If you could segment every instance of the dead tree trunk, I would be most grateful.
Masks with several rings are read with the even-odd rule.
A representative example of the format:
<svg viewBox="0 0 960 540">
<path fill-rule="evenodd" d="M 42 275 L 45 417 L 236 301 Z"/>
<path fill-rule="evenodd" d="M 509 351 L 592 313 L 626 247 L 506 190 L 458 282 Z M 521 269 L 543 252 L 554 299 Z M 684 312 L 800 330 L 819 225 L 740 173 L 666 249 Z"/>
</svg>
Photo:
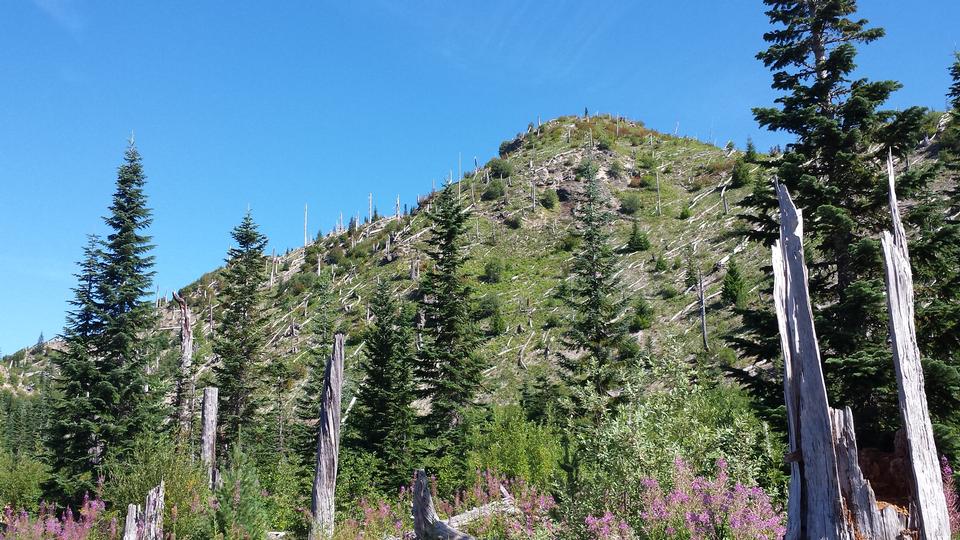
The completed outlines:
<svg viewBox="0 0 960 540">
<path fill-rule="evenodd" d="M 193 407 L 195 391 L 192 362 L 193 344 L 193 334 L 192 330 L 193 322 L 192 314 L 185 301 L 177 292 L 173 292 L 173 298 L 178 303 L 181 314 L 181 348 L 176 395 L 176 408 L 178 416 L 178 422 L 179 434 L 183 440 L 190 441 L 193 414 Z"/>
<path fill-rule="evenodd" d="M 811 538 L 850 540 L 864 538 L 875 540 L 894 540 L 900 538 L 904 524 L 893 506 L 887 506 L 881 511 L 877 506 L 874 492 L 860 471 L 852 415 L 848 408 L 842 411 L 831 409 L 827 399 L 807 282 L 808 276 L 803 254 L 803 235 L 802 214 L 794 205 L 784 186 L 776 184 L 780 209 L 780 238 L 772 249 L 774 276 L 774 297 L 784 359 L 784 388 L 788 423 L 789 453 L 786 459 L 791 465 L 791 479 L 788 498 L 787 540 Z"/>
<path fill-rule="evenodd" d="M 343 379 L 344 337 L 343 333 L 336 333 L 334 341 L 333 352 L 326 367 L 320 407 L 318 443 L 316 457 L 316 469 L 312 492 L 312 522 L 310 536 L 311 540 L 316 540 L 332 537 L 334 530 L 335 507 L 334 496 L 336 485 L 340 437 L 341 395 Z"/>
<path fill-rule="evenodd" d="M 708 333 L 707 329 L 706 314 L 706 308 L 705 304 L 706 300 L 704 287 L 703 283 L 702 272 L 698 267 L 698 296 L 700 312 L 700 320 L 703 346 L 705 351 L 709 351 Z"/>
<path fill-rule="evenodd" d="M 922 538 L 928 540 L 950 537 L 950 525 L 924 386 L 924 379 L 916 337 L 912 275 L 906 238 L 898 210 L 892 157 L 888 157 L 889 204 L 893 227 L 892 233 L 885 230 L 881 241 L 883 247 L 891 344 L 898 388 L 898 399 L 913 477 L 912 485 L 916 516 Z"/>
<path fill-rule="evenodd" d="M 413 514 L 415 535 L 418 540 L 475 540 L 474 537 L 456 530 L 438 517 L 433 504 L 429 484 L 424 470 L 420 469 L 415 472 L 415 481 L 413 489 Z"/>
<path fill-rule="evenodd" d="M 207 468 L 208 486 L 213 489 L 216 483 L 216 442 L 218 399 L 218 387 L 205 387 L 203 393 L 201 421 L 201 463 Z"/>
<path fill-rule="evenodd" d="M 163 540 L 164 492 L 166 488 L 162 479 L 160 484 L 149 491 L 143 508 L 136 504 L 129 504 L 124 526 L 123 540 Z"/>
<path fill-rule="evenodd" d="M 655 167 L 656 187 L 656 207 L 657 215 L 660 216 L 662 215 L 661 199 L 660 178 L 660 171 L 659 167 Z"/>
</svg>

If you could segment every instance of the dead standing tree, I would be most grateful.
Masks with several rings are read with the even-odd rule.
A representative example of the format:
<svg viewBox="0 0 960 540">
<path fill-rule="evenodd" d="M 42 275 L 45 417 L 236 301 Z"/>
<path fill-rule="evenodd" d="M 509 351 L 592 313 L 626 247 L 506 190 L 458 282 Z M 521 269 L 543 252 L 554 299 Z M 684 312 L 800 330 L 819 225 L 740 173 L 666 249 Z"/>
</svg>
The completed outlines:
<svg viewBox="0 0 960 540">
<path fill-rule="evenodd" d="M 341 396 L 343 379 L 344 337 L 343 333 L 337 333 L 334 338 L 333 352 L 326 365 L 320 408 L 318 438 L 315 475 L 312 492 L 312 518 L 310 540 L 318 540 L 332 537 L 334 530 L 335 509 L 334 498 L 337 475 L 341 420 Z"/>
<path fill-rule="evenodd" d="M 774 296 L 784 360 L 784 389 L 787 412 L 791 475 L 788 503 L 787 540 L 814 538 L 851 540 L 863 538 L 889 540 L 912 537 L 907 524 L 920 523 L 920 535 L 927 540 L 943 539 L 949 536 L 925 527 L 922 520 L 911 519 L 898 513 L 895 507 L 887 504 L 881 511 L 869 481 L 864 478 L 859 465 L 855 433 L 851 409 L 835 410 L 828 403 L 808 290 L 808 275 L 803 255 L 802 214 L 795 206 L 784 186 L 776 185 L 781 215 L 780 238 L 773 246 Z M 929 495 L 941 486 L 938 474 L 935 483 L 930 479 L 925 480 L 917 475 L 916 480 L 928 482 L 921 488 Z M 926 400 L 915 405 L 926 415 Z M 893 321 L 895 314 L 891 312 L 891 326 L 903 323 Z M 903 385 L 898 371 L 902 405 Z M 947 517 L 944 503 L 943 520 Z M 919 392 L 923 394 L 921 377 Z"/>
<path fill-rule="evenodd" d="M 149 491 L 143 508 L 136 504 L 130 503 L 128 507 L 124 528 L 123 540 L 163 540 L 164 491 L 166 490 L 162 479 L 160 484 Z"/>
<path fill-rule="evenodd" d="M 173 292 L 173 297 L 179 307 L 181 315 L 180 327 L 181 335 L 181 351 L 178 369 L 178 376 L 175 402 L 177 413 L 178 429 L 180 437 L 189 442 L 191 434 L 195 388 L 192 360 L 193 348 L 193 319 L 192 314 L 185 301 L 177 292 Z"/>
<path fill-rule="evenodd" d="M 217 483 L 216 460 L 215 456 L 216 448 L 217 417 L 218 403 L 218 387 L 206 387 L 203 391 L 203 395 L 201 419 L 201 462 L 207 471 L 208 486 L 213 489 Z"/>
</svg>

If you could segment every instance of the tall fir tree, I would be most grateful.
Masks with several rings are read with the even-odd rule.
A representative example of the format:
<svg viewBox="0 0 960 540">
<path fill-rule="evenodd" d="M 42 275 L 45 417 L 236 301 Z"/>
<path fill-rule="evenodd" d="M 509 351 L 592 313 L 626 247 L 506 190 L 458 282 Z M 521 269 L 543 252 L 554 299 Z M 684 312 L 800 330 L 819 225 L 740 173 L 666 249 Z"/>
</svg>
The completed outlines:
<svg viewBox="0 0 960 540">
<path fill-rule="evenodd" d="M 101 275 L 102 255 L 100 238 L 91 234 L 84 249 L 76 276 L 78 283 L 74 288 L 63 336 L 65 347 L 63 351 L 54 353 L 52 360 L 56 367 L 50 401 L 51 417 L 49 432 L 45 439 L 52 466 L 52 477 L 47 491 L 64 500 L 75 499 L 94 489 L 101 450 L 98 413 L 104 406 L 97 398 L 96 389 L 101 383 L 103 374 L 97 369 L 95 341 L 102 331 L 103 325 L 98 302 L 98 280 Z"/>
<path fill-rule="evenodd" d="M 163 418 L 160 409 L 163 389 L 148 371 L 157 358 L 158 351 L 156 331 L 157 314 L 153 303 L 145 300 L 152 287 L 154 257 L 149 254 L 152 248 L 151 237 L 142 233 L 153 221 L 144 190 L 146 180 L 139 152 L 131 139 L 123 164 L 119 168 L 113 202 L 104 221 L 109 231 L 104 243 L 101 275 L 98 281 L 100 308 L 103 324 L 102 332 L 96 340 L 96 362 L 104 379 L 96 390 L 97 398 L 102 401 L 101 432 L 105 453 L 117 456 L 129 450 L 140 435 L 155 432 Z"/>
<path fill-rule="evenodd" d="M 264 374 L 264 361 L 265 323 L 261 288 L 265 281 L 263 254 L 267 239 L 258 229 L 249 210 L 239 225 L 230 233 L 237 245 L 229 249 L 223 279 L 223 290 L 220 297 L 222 308 L 218 322 L 213 350 L 219 360 L 215 372 L 220 394 L 220 423 L 223 431 L 219 441 L 222 448 L 231 448 L 242 442 L 241 436 L 246 430 L 250 436 L 259 429 L 255 421 L 261 399 L 261 379 Z"/>
<path fill-rule="evenodd" d="M 315 461 L 319 428 L 319 414 L 326 364 L 331 355 L 336 322 L 333 316 L 333 297 L 329 272 L 324 271 L 318 278 L 311 291 L 314 306 L 311 324 L 311 334 L 307 362 L 307 378 L 302 392 L 297 398 L 295 412 L 297 421 L 292 427 L 293 444 L 294 450 L 302 465 L 312 467 Z"/>
<path fill-rule="evenodd" d="M 454 429 L 464 421 L 465 409 L 473 405 L 479 390 L 484 363 L 476 351 L 480 336 L 471 315 L 473 311 L 471 291 L 462 270 L 466 259 L 462 243 L 469 214 L 464 210 L 455 190 L 449 184 L 435 196 L 429 214 L 432 247 L 427 250 L 427 255 L 433 263 L 423 277 L 420 287 L 420 304 L 425 320 L 422 344 L 417 358 L 416 369 L 421 397 L 430 399 L 430 413 L 423 418 L 424 433 L 430 438 L 440 438 L 441 447 L 445 445 L 444 436 L 453 434 Z"/>
<path fill-rule="evenodd" d="M 799 207 L 804 207 L 812 299 L 820 308 L 815 315 L 831 400 L 853 407 L 859 438 L 866 445 L 891 446 L 893 432 L 899 424 L 893 369 L 889 356 L 883 271 L 878 236 L 890 224 L 886 204 L 885 162 L 888 150 L 906 158 L 917 142 L 924 109 L 913 107 L 898 113 L 881 109 L 891 93 L 900 87 L 899 82 L 853 79 L 857 44 L 867 44 L 883 36 L 883 29 L 867 27 L 868 21 L 855 18 L 856 0 L 764 0 L 773 28 L 763 36 L 771 46 L 757 55 L 773 73 L 773 88 L 783 93 L 772 107 L 753 109 L 760 126 L 792 135 L 795 139 L 778 159 L 767 162 L 790 191 Z M 746 339 L 736 340 L 742 351 L 776 362 L 780 360 L 771 305 L 743 310 Z M 760 181 L 744 204 L 753 208 L 746 218 L 755 227 L 747 234 L 768 244 L 777 236 L 776 202 L 770 182 Z M 918 197 L 929 186 L 930 170 L 917 170 L 897 180 L 902 199 Z M 769 401 L 768 408 L 777 408 L 779 382 L 753 379 L 747 382 Z"/>
<path fill-rule="evenodd" d="M 573 316 L 563 340 L 569 352 L 561 354 L 560 365 L 571 387 L 591 387 L 597 396 L 605 395 L 618 384 L 620 365 L 620 354 L 626 335 L 626 324 L 622 317 L 626 303 L 621 293 L 622 287 L 616 275 L 616 260 L 606 228 L 611 218 L 597 179 L 592 175 L 588 179 L 583 199 L 577 208 L 575 215 L 582 239 L 581 245 L 573 260 L 571 271 L 573 278 L 564 299 Z M 583 416 L 584 410 L 576 415 Z"/>
<path fill-rule="evenodd" d="M 408 482 L 413 465 L 413 443 L 416 439 L 414 431 L 415 413 L 411 403 L 415 400 L 413 381 L 413 352 L 411 328 L 412 317 L 396 301 L 385 281 L 378 286 L 372 305 L 373 324 L 365 334 L 364 357 L 361 364 L 364 378 L 358 386 L 356 410 L 350 419 L 354 427 L 354 446 L 373 453 L 386 466 L 381 479 L 381 487 L 393 491 Z"/>
</svg>

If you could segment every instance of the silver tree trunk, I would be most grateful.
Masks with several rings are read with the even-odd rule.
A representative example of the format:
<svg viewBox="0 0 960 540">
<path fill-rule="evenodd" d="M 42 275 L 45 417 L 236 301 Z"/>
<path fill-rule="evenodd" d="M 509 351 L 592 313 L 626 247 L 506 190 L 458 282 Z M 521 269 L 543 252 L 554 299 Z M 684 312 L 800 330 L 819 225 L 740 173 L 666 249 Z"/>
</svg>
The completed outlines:
<svg viewBox="0 0 960 540">
<path fill-rule="evenodd" d="M 173 297 L 179 306 L 181 315 L 180 327 L 181 333 L 181 351 L 178 369 L 178 376 L 176 392 L 176 406 L 179 432 L 182 440 L 190 440 L 193 415 L 193 406 L 195 391 L 192 362 L 193 344 L 193 316 L 186 302 L 177 292 L 173 292 Z"/>
<path fill-rule="evenodd" d="M 208 486 L 213 489 L 216 483 L 216 444 L 218 399 L 218 387 L 206 387 L 203 391 L 203 397 L 201 421 L 201 462 L 207 469 Z"/>
<path fill-rule="evenodd" d="M 334 530 L 335 506 L 334 496 L 336 485 L 340 437 L 341 395 L 343 379 L 344 337 L 343 333 L 337 333 L 334 338 L 333 352 L 327 363 L 321 397 L 315 475 L 312 492 L 312 521 L 310 535 L 311 540 L 318 540 L 332 537 Z"/>
</svg>

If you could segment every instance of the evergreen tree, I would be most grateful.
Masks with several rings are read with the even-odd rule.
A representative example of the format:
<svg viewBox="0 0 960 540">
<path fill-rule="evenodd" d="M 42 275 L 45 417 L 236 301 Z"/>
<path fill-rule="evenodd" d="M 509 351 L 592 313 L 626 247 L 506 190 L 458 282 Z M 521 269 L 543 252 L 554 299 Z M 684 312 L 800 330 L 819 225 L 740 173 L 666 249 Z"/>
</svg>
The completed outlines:
<svg viewBox="0 0 960 540">
<path fill-rule="evenodd" d="M 626 303 L 619 296 L 621 285 L 616 276 L 616 258 L 610 245 L 606 227 L 611 218 L 596 178 L 591 178 L 587 184 L 583 200 L 577 209 L 576 217 L 583 241 L 573 261 L 571 272 L 574 277 L 563 300 L 573 313 L 570 327 L 564 336 L 564 344 L 574 354 L 562 354 L 560 364 L 571 387 L 589 386 L 597 395 L 604 395 L 617 383 L 618 353 L 625 336 L 625 325 L 621 318 Z"/>
<path fill-rule="evenodd" d="M 753 163 L 757 161 L 758 155 L 754 144 L 751 137 L 747 137 L 746 148 L 743 158 L 747 163 Z"/>
<path fill-rule="evenodd" d="M 237 245 L 229 249 L 223 278 L 222 309 L 218 322 L 213 349 L 220 362 L 214 369 L 222 402 L 219 411 L 222 434 L 219 441 L 223 448 L 230 448 L 240 442 L 241 430 L 256 430 L 254 420 L 259 406 L 260 380 L 264 370 L 263 349 L 265 337 L 261 287 L 265 281 L 263 255 L 267 240 L 259 231 L 249 210 L 239 225 L 230 233 Z"/>
<path fill-rule="evenodd" d="M 41 355 L 44 351 L 45 340 L 43 332 L 41 332 L 36 343 L 31 352 L 35 355 Z"/>
<path fill-rule="evenodd" d="M 880 108 L 900 85 L 896 82 L 852 79 L 857 44 L 867 44 L 883 36 L 883 29 L 867 28 L 867 21 L 855 18 L 856 0 L 764 0 L 773 29 L 763 36 L 771 46 L 757 55 L 773 73 L 773 88 L 784 93 L 776 99 L 777 106 L 753 109 L 760 126 L 790 134 L 796 139 L 773 165 L 779 180 L 786 185 L 798 206 L 804 208 L 812 301 L 819 306 L 816 323 L 831 400 L 853 407 L 859 438 L 866 444 L 885 446 L 892 444 L 892 433 L 899 423 L 892 366 L 889 360 L 884 286 L 879 234 L 889 224 L 886 195 L 885 161 L 888 149 L 903 155 L 915 144 L 924 110 L 915 107 L 897 114 Z M 761 312 L 744 311 L 745 334 L 752 336 L 752 344 L 737 343 L 744 352 L 757 352 L 776 363 L 781 357 L 775 342 L 776 326 L 770 305 Z M 759 183 L 744 204 L 753 208 L 748 220 L 755 226 L 748 236 L 768 243 L 777 236 L 776 202 L 772 186 Z M 928 171 L 919 171 L 897 181 L 902 198 L 916 195 L 929 179 Z M 779 387 L 778 381 L 751 382 L 761 395 L 776 396 L 777 392 L 758 389 L 762 386 Z"/>
<path fill-rule="evenodd" d="M 960 112 L 960 52 L 954 52 L 955 60 L 949 70 L 952 82 L 947 94 L 954 112 Z"/>
<path fill-rule="evenodd" d="M 101 449 L 99 423 L 95 415 L 102 409 L 102 403 L 96 399 L 95 389 L 100 385 L 102 379 L 95 360 L 95 340 L 102 330 L 103 325 L 98 302 L 98 280 L 101 274 L 102 257 L 100 237 L 90 235 L 76 277 L 79 283 L 73 289 L 72 309 L 67 313 L 67 322 L 63 335 L 65 350 L 54 354 L 52 358 L 56 371 L 50 405 L 52 411 L 50 428 L 45 441 L 53 467 L 53 473 L 49 490 L 62 499 L 76 499 L 86 492 L 92 492 L 96 478 L 95 469 L 100 463 Z"/>
<path fill-rule="evenodd" d="M 746 301 L 747 289 L 747 285 L 735 260 L 731 259 L 722 283 L 722 288 L 721 297 L 724 302 L 737 308 L 742 308 Z"/>
<path fill-rule="evenodd" d="M 395 300 L 385 281 L 378 286 L 372 305 L 374 323 L 365 333 L 364 359 L 360 365 L 365 377 L 359 385 L 355 412 L 350 419 L 354 427 L 354 446 L 373 453 L 386 467 L 381 479 L 381 485 L 391 491 L 398 488 L 409 480 L 412 463 L 412 444 L 415 439 L 413 431 L 415 414 L 411 404 L 414 400 L 413 373 L 413 353 L 410 317 Z"/>
<path fill-rule="evenodd" d="M 650 248 L 650 242 L 646 234 L 639 229 L 638 223 L 635 220 L 632 225 L 631 232 L 627 245 L 627 250 L 631 252 L 645 251 Z"/>
<path fill-rule="evenodd" d="M 452 434 L 452 430 L 462 423 L 465 409 L 473 405 L 480 386 L 483 361 L 476 353 L 479 337 L 472 316 L 473 310 L 471 292 L 463 272 L 466 257 L 462 244 L 469 214 L 465 212 L 454 190 L 449 185 L 436 195 L 429 213 L 431 224 L 431 247 L 426 253 L 433 263 L 420 283 L 420 303 L 425 319 L 422 344 L 416 363 L 416 374 L 419 380 L 420 396 L 430 400 L 430 412 L 424 419 L 424 432 L 429 437 L 441 437 Z"/>
<path fill-rule="evenodd" d="M 102 248 L 102 264 L 97 282 L 103 328 L 95 341 L 97 365 L 103 379 L 95 392 L 102 408 L 98 412 L 104 453 L 122 454 L 130 449 L 139 435 L 156 431 L 161 420 L 160 401 L 164 393 L 147 373 L 148 367 L 157 357 L 158 345 L 153 334 L 157 318 L 153 304 L 144 298 L 151 292 L 154 258 L 150 253 L 150 237 L 141 232 L 153 222 L 144 191 L 145 179 L 140 155 L 131 139 L 123 164 L 119 168 L 113 202 L 104 221 L 109 231 Z"/>
<path fill-rule="evenodd" d="M 311 323 L 311 338 L 307 360 L 307 378 L 302 392 L 297 399 L 295 413 L 297 420 L 292 429 L 294 451 L 304 466 L 312 467 L 316 456 L 319 427 L 318 421 L 326 364 L 332 353 L 332 348 L 335 322 L 332 313 L 332 294 L 329 272 L 324 271 L 318 278 L 312 289 L 313 304 L 314 308 Z"/>
</svg>

